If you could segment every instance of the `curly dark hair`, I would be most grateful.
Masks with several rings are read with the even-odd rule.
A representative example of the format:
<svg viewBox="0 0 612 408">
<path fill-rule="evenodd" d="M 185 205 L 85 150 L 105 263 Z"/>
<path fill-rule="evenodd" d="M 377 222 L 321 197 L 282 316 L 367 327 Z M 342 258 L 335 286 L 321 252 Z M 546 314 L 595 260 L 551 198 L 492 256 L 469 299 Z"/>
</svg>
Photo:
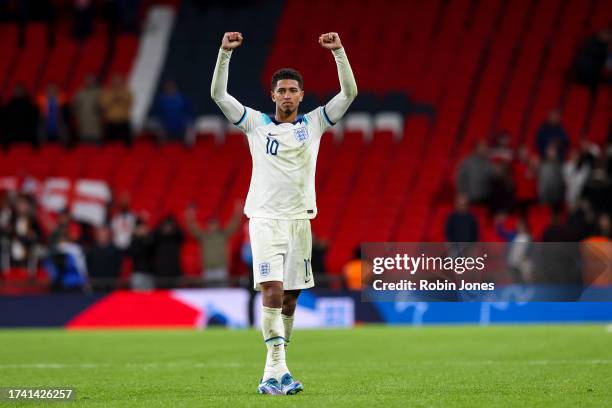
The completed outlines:
<svg viewBox="0 0 612 408">
<path fill-rule="evenodd" d="M 283 68 L 278 70 L 272 75 L 271 84 L 272 90 L 275 89 L 279 80 L 288 79 L 297 81 L 301 91 L 303 88 L 303 78 L 301 74 L 297 70 L 290 68 Z"/>
</svg>

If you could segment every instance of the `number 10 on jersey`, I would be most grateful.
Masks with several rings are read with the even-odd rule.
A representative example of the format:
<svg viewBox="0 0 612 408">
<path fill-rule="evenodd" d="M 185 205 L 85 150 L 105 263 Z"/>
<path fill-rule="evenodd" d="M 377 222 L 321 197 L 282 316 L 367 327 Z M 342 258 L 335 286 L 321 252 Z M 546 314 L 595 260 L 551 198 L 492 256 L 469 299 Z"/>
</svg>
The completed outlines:
<svg viewBox="0 0 612 408">
<path fill-rule="evenodd" d="M 278 150 L 279 146 L 279 142 L 277 140 L 267 137 L 266 150 L 266 154 L 277 155 Z"/>
</svg>

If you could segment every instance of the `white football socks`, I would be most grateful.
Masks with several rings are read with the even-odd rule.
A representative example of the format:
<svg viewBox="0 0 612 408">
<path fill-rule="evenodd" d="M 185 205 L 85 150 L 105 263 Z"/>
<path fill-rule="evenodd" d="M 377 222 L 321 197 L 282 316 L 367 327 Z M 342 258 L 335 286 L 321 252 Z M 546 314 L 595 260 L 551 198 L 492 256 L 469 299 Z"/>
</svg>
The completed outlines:
<svg viewBox="0 0 612 408">
<path fill-rule="evenodd" d="M 284 330 L 285 348 L 289 345 L 293 327 L 294 320 L 294 316 L 288 316 L 284 314 L 281 314 L 284 327 Z"/>
<path fill-rule="evenodd" d="M 266 365 L 264 370 L 263 381 L 272 378 L 279 380 L 282 375 L 288 372 L 285 359 L 284 336 L 284 332 L 283 321 L 281 317 L 281 308 L 271 308 L 263 306 L 262 311 L 262 332 L 268 350 L 267 352 Z"/>
</svg>

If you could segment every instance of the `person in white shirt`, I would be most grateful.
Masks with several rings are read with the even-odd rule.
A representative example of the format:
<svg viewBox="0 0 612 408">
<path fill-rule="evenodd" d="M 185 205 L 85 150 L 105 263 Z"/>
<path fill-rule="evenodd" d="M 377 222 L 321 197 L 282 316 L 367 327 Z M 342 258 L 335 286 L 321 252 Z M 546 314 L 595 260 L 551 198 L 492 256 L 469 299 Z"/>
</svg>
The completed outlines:
<svg viewBox="0 0 612 408">
<path fill-rule="evenodd" d="M 303 79 L 298 71 L 288 68 L 281 69 L 272 74 L 271 97 L 276 107 L 275 114 L 271 116 L 243 105 L 227 92 L 230 59 L 233 51 L 242 44 L 243 38 L 240 32 L 227 32 L 223 37 L 211 85 L 211 96 L 228 119 L 246 134 L 253 162 L 251 182 L 244 210 L 249 220 L 255 288 L 263 294 L 262 330 L 268 353 L 263 377 L 258 388 L 258 393 L 292 395 L 303 390 L 302 384 L 291 376 L 285 361 L 285 348 L 290 340 L 295 309 L 300 290 L 314 286 L 311 265 L 312 240 L 309 220 L 317 215 L 315 192 L 315 169 L 320 140 L 323 133 L 343 116 L 357 94 L 357 86 L 338 33 L 321 34 L 319 44 L 324 48 L 332 51 L 337 67 L 341 91 L 326 104 L 302 116 L 298 116 L 298 107 L 304 96 Z"/>
<path fill-rule="evenodd" d="M 130 209 L 129 198 L 127 195 L 123 195 L 120 199 L 118 212 L 113 217 L 111 221 L 111 229 L 115 246 L 125 253 L 128 249 L 130 245 L 132 236 L 136 223 L 136 217 Z"/>
</svg>

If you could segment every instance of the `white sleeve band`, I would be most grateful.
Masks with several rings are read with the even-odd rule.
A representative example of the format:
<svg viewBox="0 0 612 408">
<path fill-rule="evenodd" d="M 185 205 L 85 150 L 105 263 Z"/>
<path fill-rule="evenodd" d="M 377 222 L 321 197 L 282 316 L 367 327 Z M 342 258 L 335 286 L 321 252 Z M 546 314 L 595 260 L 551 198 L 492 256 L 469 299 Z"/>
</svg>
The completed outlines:
<svg viewBox="0 0 612 408">
<path fill-rule="evenodd" d="M 325 106 L 325 112 L 331 122 L 335 123 L 345 114 L 348 108 L 357 95 L 357 87 L 355 79 L 347 57 L 343 47 L 332 51 L 336 62 L 341 89 L 340 93 L 333 97 Z"/>
<path fill-rule="evenodd" d="M 244 116 L 246 109 L 241 103 L 229 94 L 227 92 L 227 87 L 229 72 L 229 62 L 231 57 L 232 51 L 227 51 L 220 48 L 218 55 L 211 85 L 211 97 L 219 107 L 228 120 L 235 124 L 239 122 Z"/>
</svg>

